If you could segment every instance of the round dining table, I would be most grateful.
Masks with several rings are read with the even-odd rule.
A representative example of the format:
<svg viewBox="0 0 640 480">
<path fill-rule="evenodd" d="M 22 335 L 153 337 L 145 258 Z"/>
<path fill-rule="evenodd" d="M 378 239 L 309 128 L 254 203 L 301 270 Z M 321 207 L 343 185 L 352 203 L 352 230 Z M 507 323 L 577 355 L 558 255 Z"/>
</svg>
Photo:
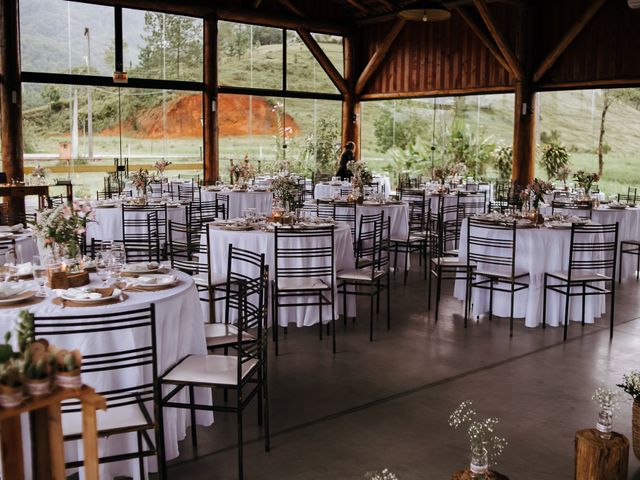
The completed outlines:
<svg viewBox="0 0 640 480">
<path fill-rule="evenodd" d="M 246 211 L 250 208 L 255 208 L 258 215 L 271 215 L 273 204 L 273 193 L 270 191 L 242 191 L 238 190 L 218 189 L 210 187 L 201 189 L 201 201 L 211 201 L 215 200 L 217 194 L 229 195 L 228 214 L 228 218 L 236 218 L 243 217 Z"/>
<path fill-rule="evenodd" d="M 214 276 L 226 276 L 228 267 L 228 251 L 229 245 L 254 252 L 265 254 L 265 260 L 269 268 L 269 273 L 272 280 L 274 279 L 275 270 L 275 234 L 273 230 L 230 231 L 218 226 L 210 224 L 210 254 L 211 266 Z M 334 234 L 334 259 L 336 272 L 345 269 L 353 269 L 355 261 L 350 229 L 346 223 L 337 222 Z M 314 325 L 318 323 L 319 314 L 317 306 L 300 306 L 293 308 L 281 308 L 278 317 L 280 326 L 285 327 L 293 323 L 299 327 Z M 336 318 L 342 311 L 342 296 L 337 294 L 337 285 L 334 281 L 335 309 Z M 355 316 L 355 299 L 350 295 L 347 299 L 347 312 L 349 316 Z M 322 323 L 332 321 L 332 317 L 330 308 L 323 308 Z M 216 310 L 217 318 L 223 318 L 223 310 Z M 313 242 L 318 240 L 306 237 L 305 242 Z M 268 316 L 272 315 L 271 308 Z"/>
<path fill-rule="evenodd" d="M 97 240 L 123 240 L 122 208 L 120 204 L 106 204 L 110 206 L 95 204 L 95 221 L 88 223 L 86 235 L 88 245 L 94 237 Z M 167 206 L 167 221 L 172 220 L 170 221 L 186 224 L 187 219 L 186 206 L 181 205 L 177 206 Z M 147 212 L 141 211 L 131 215 L 137 216 L 141 219 L 146 217 Z"/>
<path fill-rule="evenodd" d="M 155 315 L 158 374 L 165 372 L 168 368 L 188 354 L 207 354 L 204 325 L 205 320 L 194 282 L 188 275 L 175 271 L 171 271 L 178 279 L 178 285 L 168 289 L 141 292 L 127 291 L 125 300 L 114 304 L 85 307 L 62 306 L 54 303 L 55 294 L 51 291 L 48 297 L 23 304 L 0 306 L 0 334 L 13 329 L 18 321 L 18 312 L 24 308 L 39 316 L 56 315 L 106 314 L 141 308 L 155 303 Z M 126 330 L 107 334 L 86 333 L 52 337 L 52 342 L 61 348 L 78 349 L 85 355 L 97 352 L 111 344 L 126 347 L 136 348 L 137 342 L 143 341 L 146 346 L 149 339 L 140 339 Z M 84 383 L 93 387 L 97 392 L 130 386 L 132 381 L 151 382 L 153 378 L 142 378 L 145 372 L 128 369 L 87 373 L 83 373 L 82 379 Z M 178 441 L 184 438 L 190 421 L 188 410 L 178 409 L 164 409 L 166 460 L 178 457 Z M 136 434 L 125 434 L 99 439 L 99 455 L 104 456 L 137 450 Z M 112 478 L 123 476 L 137 478 L 138 460 L 101 464 L 100 478 Z M 65 451 L 67 461 L 76 460 L 82 442 L 66 442 Z M 199 412 L 196 423 L 209 426 L 213 420 L 212 413 Z M 210 401 L 210 390 L 203 389 L 196 394 L 202 402 Z M 147 471 L 154 471 L 156 467 L 155 457 L 147 457 Z M 99 286 L 99 280 L 91 273 L 91 286 Z M 32 282 L 27 283 L 35 291 L 38 287 Z M 98 426 L 102 413 L 98 412 Z M 153 406 L 149 405 L 149 411 L 153 411 Z"/>
<path fill-rule="evenodd" d="M 515 273 L 529 272 L 529 287 L 515 293 L 514 308 L 514 318 L 524 318 L 526 327 L 536 327 L 542 323 L 543 311 L 544 273 L 566 271 L 568 267 L 571 241 L 571 230 L 542 227 L 535 228 L 516 228 Z M 565 296 L 548 290 L 547 295 L 547 325 L 554 326 L 563 325 L 564 320 Z M 590 323 L 605 313 L 605 301 L 602 295 L 586 296 L 585 309 L 585 322 Z M 481 289 L 472 289 L 472 315 L 480 315 L 489 312 L 489 291 Z M 493 311 L 495 316 L 510 317 L 510 293 L 494 292 Z M 582 321 L 582 304 L 579 296 L 571 298 L 569 319 L 573 321 Z M 466 261 L 467 251 L 468 222 L 463 222 L 460 236 L 459 255 L 461 260 Z M 460 300 L 465 299 L 465 280 L 457 280 L 454 289 L 454 296 Z M 487 230 L 487 235 L 499 235 L 504 232 Z M 486 254 L 491 254 L 491 250 L 487 248 Z"/>
</svg>

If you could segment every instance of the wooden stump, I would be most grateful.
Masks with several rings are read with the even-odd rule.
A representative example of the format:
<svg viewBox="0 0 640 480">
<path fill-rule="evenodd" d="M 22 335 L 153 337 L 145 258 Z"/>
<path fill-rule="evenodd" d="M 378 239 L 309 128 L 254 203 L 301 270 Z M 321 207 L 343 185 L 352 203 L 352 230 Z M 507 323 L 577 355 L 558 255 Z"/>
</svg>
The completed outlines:
<svg viewBox="0 0 640 480">
<path fill-rule="evenodd" d="M 465 469 L 457 472 L 452 476 L 451 480 L 471 480 L 472 478 L 471 473 L 469 469 Z M 509 478 L 497 472 L 490 470 L 489 474 L 486 478 L 486 480 L 509 480 Z"/>
<path fill-rule="evenodd" d="M 623 435 L 613 432 L 611 438 L 607 440 L 600 438 L 597 429 L 586 429 L 577 432 L 575 439 L 575 451 L 576 455 L 575 474 L 575 480 L 627 480 L 629 452 L 629 440 Z"/>
</svg>

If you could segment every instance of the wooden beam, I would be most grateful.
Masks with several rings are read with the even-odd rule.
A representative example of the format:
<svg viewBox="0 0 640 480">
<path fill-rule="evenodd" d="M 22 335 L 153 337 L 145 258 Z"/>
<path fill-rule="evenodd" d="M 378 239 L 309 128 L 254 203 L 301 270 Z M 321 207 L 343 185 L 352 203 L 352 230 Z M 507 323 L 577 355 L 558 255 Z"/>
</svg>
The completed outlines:
<svg viewBox="0 0 640 480">
<path fill-rule="evenodd" d="M 398 19 L 390 29 L 382 42 L 369 61 L 357 80 L 355 91 L 356 96 L 359 96 L 363 91 L 366 85 L 372 76 L 382 63 L 391 46 L 406 23 L 406 19 Z"/>
<path fill-rule="evenodd" d="M 274 14 L 260 10 L 231 8 L 221 8 L 216 10 L 217 15 L 220 20 L 267 26 L 277 28 L 284 28 L 296 30 L 298 28 L 303 28 L 306 30 L 320 33 L 333 34 L 343 36 L 351 33 L 351 27 L 337 22 L 325 22 L 315 21 L 311 19 L 303 19 L 292 16 Z"/>
<path fill-rule="evenodd" d="M 349 36 L 344 39 L 343 46 L 343 60 L 345 79 L 348 89 L 348 94 L 343 96 L 342 109 L 342 146 L 352 140 L 356 146 L 355 158 L 360 160 L 360 122 L 361 118 L 360 113 L 360 99 L 355 93 L 355 88 L 358 77 L 357 50 L 357 39 L 353 36 Z"/>
<path fill-rule="evenodd" d="M 14 179 L 23 180 L 24 176 L 23 165 L 22 94 L 19 46 L 20 41 L 17 0 L 0 0 L 0 79 L 0 115 L 2 154 L 2 166 L 8 180 Z M 24 213 L 24 198 L 10 197 L 7 201 L 10 213 Z"/>
<path fill-rule="evenodd" d="M 262 0 L 254 0 L 253 3 L 253 8 L 257 9 L 257 7 L 258 9 L 260 5 L 262 1 Z"/>
<path fill-rule="evenodd" d="M 203 166 L 205 183 L 215 183 L 219 178 L 218 122 L 218 86 L 217 63 L 217 19 L 214 14 L 204 18 L 204 72 L 203 111 Z"/>
<path fill-rule="evenodd" d="M 295 15 L 302 18 L 307 18 L 307 16 L 302 10 L 289 0 L 278 0 L 281 5 L 282 5 L 290 11 Z"/>
<path fill-rule="evenodd" d="M 338 89 L 342 95 L 348 94 L 346 82 L 329 58 L 315 40 L 309 31 L 302 29 L 298 29 L 297 33 L 323 69 Z"/>
<path fill-rule="evenodd" d="M 514 86 L 493 86 L 489 87 L 476 87 L 453 89 L 442 89 L 418 90 L 407 92 L 379 93 L 365 93 L 360 96 L 360 100 L 380 100 L 403 99 L 415 98 L 436 97 L 445 97 L 465 95 L 476 94 L 514 93 Z"/>
<path fill-rule="evenodd" d="M 522 80 L 524 76 L 523 69 L 513 51 L 506 38 L 498 28 L 488 8 L 486 0 L 473 0 L 473 1 L 481 16 L 484 22 L 504 57 L 510 68 L 512 75 L 518 80 Z"/>
<path fill-rule="evenodd" d="M 390 1 L 386 0 L 379 0 L 379 3 L 383 4 L 386 8 L 393 9 L 394 7 L 394 6 Z"/>
<path fill-rule="evenodd" d="M 535 82 L 539 81 L 542 77 L 553 65 L 560 56 L 569 46 L 604 4 L 607 0 L 593 0 L 589 7 L 583 11 L 582 15 L 578 18 L 556 46 L 544 59 L 540 64 L 535 73 L 533 78 Z"/>
<path fill-rule="evenodd" d="M 472 15 L 466 7 L 458 7 L 456 10 L 469 27 L 476 35 L 495 58 L 507 71 L 511 72 L 510 66 L 509 66 L 504 57 L 498 49 L 494 42 L 486 33 L 482 26 Z"/>
<path fill-rule="evenodd" d="M 366 15 L 369 13 L 369 10 L 362 5 L 361 3 L 356 0 L 347 0 L 347 4 L 348 3 Z"/>
</svg>

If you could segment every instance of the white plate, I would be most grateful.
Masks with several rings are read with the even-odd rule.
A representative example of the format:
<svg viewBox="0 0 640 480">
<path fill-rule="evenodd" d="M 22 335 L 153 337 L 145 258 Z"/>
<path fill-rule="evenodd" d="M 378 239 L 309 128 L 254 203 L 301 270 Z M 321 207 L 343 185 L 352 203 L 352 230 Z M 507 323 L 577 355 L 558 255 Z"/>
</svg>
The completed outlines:
<svg viewBox="0 0 640 480">
<path fill-rule="evenodd" d="M 160 270 L 161 266 L 162 265 L 157 265 L 156 267 L 152 267 L 145 269 L 131 269 L 126 267 L 130 267 L 133 265 L 125 265 L 122 270 L 123 273 L 130 274 L 145 274 L 156 273 Z"/>
<path fill-rule="evenodd" d="M 3 299 L 0 300 L 0 305 L 6 305 L 23 302 L 31 298 L 35 295 L 35 292 L 30 290 L 26 290 L 12 297 Z"/>
<path fill-rule="evenodd" d="M 152 289 L 160 287 L 167 287 L 171 286 L 176 285 L 178 280 L 174 275 L 166 274 L 153 274 L 151 275 L 143 275 L 144 277 L 157 279 L 154 283 L 149 283 L 139 282 L 135 279 L 129 284 L 133 287 L 143 289 Z"/>
<path fill-rule="evenodd" d="M 111 296 L 98 298 L 79 298 L 68 295 L 67 296 L 63 290 L 59 296 L 64 300 L 76 302 L 81 303 L 94 303 L 107 301 L 115 298 L 119 297 L 122 293 L 120 289 L 115 288 Z"/>
</svg>

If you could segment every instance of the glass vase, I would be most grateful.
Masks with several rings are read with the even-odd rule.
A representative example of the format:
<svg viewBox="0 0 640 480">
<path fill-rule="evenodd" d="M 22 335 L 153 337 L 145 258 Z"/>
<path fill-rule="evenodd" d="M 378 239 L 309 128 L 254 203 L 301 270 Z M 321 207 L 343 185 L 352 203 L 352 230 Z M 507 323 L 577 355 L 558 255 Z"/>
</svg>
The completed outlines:
<svg viewBox="0 0 640 480">
<path fill-rule="evenodd" d="M 613 416 L 613 412 L 608 409 L 602 409 L 598 414 L 598 418 L 596 426 L 597 431 L 600 438 L 605 439 L 610 439 L 612 434 Z"/>
<path fill-rule="evenodd" d="M 472 480 L 473 479 L 486 479 L 489 472 L 489 468 L 488 453 L 485 448 L 480 447 L 471 450 L 471 458 L 469 470 L 470 470 Z"/>
</svg>

